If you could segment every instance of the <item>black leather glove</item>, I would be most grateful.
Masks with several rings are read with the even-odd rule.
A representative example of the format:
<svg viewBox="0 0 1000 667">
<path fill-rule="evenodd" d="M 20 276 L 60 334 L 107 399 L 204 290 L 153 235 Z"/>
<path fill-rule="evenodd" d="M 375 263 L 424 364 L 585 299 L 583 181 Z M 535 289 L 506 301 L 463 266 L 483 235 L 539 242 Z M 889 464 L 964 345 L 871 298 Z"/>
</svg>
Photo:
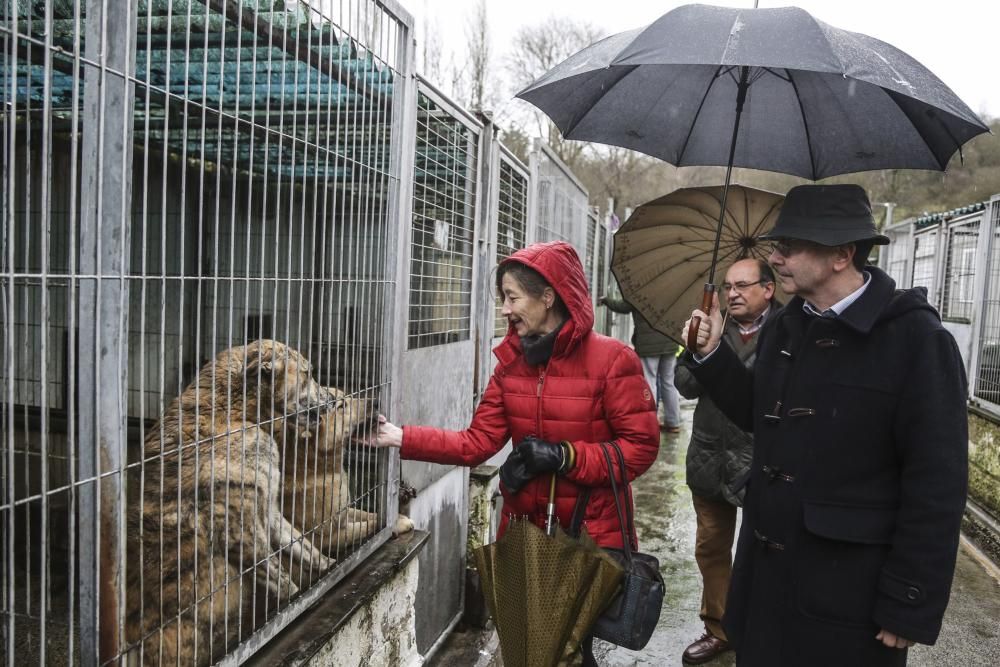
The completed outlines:
<svg viewBox="0 0 1000 667">
<path fill-rule="evenodd" d="M 512 493 L 518 493 L 524 485 L 535 476 L 528 472 L 524 457 L 516 447 L 501 466 L 499 472 L 500 479 L 505 488 Z"/>
<path fill-rule="evenodd" d="M 543 473 L 550 472 L 563 473 L 569 468 L 566 448 L 563 444 L 546 442 L 530 435 L 516 446 L 506 461 L 500 468 L 500 478 L 505 487 L 513 493 L 519 492 L 528 481 Z"/>
<path fill-rule="evenodd" d="M 536 475 L 548 472 L 562 472 L 567 462 L 567 455 L 563 443 L 552 443 L 541 440 L 533 436 L 528 436 L 517 447 L 523 458 L 529 473 Z"/>
</svg>

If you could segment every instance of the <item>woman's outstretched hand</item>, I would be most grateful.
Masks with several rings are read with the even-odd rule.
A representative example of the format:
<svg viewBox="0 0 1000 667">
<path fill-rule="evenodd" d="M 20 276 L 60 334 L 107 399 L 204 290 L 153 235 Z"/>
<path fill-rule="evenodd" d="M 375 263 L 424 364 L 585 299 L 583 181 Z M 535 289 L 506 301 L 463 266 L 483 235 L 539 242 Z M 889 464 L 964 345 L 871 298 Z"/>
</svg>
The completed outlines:
<svg viewBox="0 0 1000 667">
<path fill-rule="evenodd" d="M 383 415 L 379 414 L 377 429 L 367 441 L 366 444 L 375 447 L 401 447 L 403 433 L 402 429 L 388 421 Z"/>
</svg>

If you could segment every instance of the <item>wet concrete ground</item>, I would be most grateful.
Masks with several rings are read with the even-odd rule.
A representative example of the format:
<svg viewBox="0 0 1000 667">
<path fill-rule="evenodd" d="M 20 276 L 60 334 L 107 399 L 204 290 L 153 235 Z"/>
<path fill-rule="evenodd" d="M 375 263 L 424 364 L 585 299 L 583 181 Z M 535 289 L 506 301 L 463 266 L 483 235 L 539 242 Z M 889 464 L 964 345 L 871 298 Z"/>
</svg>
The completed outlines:
<svg viewBox="0 0 1000 667">
<path fill-rule="evenodd" d="M 644 650 L 637 653 L 600 642 L 595 648 L 599 663 L 608 667 L 679 666 L 684 648 L 704 631 L 699 617 L 701 580 L 694 558 L 695 517 L 689 490 L 685 482 L 685 458 L 694 404 L 686 402 L 682 407 L 683 427 L 679 434 L 663 436 L 659 457 L 647 473 L 633 483 L 637 529 L 642 550 L 653 554 L 659 559 L 666 584 L 666 597 L 657 630 Z M 917 667 L 992 667 L 1000 664 L 1000 576 L 995 566 L 984 562 L 964 547 L 960 550 L 951 599 L 939 641 L 935 646 L 918 646 L 910 650 L 909 665 Z M 501 664 L 499 660 L 486 658 L 484 648 L 496 646 L 495 637 L 487 633 L 464 632 L 454 634 L 426 665 L 451 666 Z M 713 667 L 732 667 L 736 658 L 730 651 L 707 664 Z"/>
</svg>

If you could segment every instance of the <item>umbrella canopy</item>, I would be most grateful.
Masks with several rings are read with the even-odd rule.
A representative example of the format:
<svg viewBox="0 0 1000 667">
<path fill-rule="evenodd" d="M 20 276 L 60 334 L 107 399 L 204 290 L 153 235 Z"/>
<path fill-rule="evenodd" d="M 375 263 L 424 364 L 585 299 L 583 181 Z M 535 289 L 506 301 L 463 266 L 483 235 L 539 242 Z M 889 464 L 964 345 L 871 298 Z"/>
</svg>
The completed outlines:
<svg viewBox="0 0 1000 667">
<path fill-rule="evenodd" d="M 474 551 L 486 601 L 497 628 L 505 667 L 553 667 L 570 664 L 581 642 L 604 609 L 618 591 L 623 575 L 621 567 L 584 534 L 578 539 L 570 538 L 559 530 L 551 537 L 528 520 L 511 522 L 502 539 Z"/>
<path fill-rule="evenodd" d="M 655 156 L 677 166 L 737 166 L 787 173 L 815 180 L 844 173 L 891 168 L 943 170 L 960 145 L 989 129 L 945 84 L 913 58 L 881 40 L 832 27 L 796 7 L 754 9 L 686 5 L 669 12 L 647 27 L 611 36 L 578 52 L 517 94 L 549 115 L 566 138 L 621 146 Z M 742 118 L 734 148 L 731 141 L 744 74 Z"/>
<path fill-rule="evenodd" d="M 640 311 L 655 328 L 679 342 L 679 332 L 691 313 L 691 304 L 698 301 L 709 271 L 724 185 L 684 188 L 638 206 L 614 236 L 614 247 L 611 267 L 625 299 Z M 782 195 L 733 184 L 729 189 L 719 247 L 719 265 L 727 267 L 737 260 L 749 257 L 765 259 L 769 252 L 768 245 L 758 243 L 755 237 L 773 227 L 784 199 Z M 786 298 L 779 291 L 776 296 L 780 301 Z"/>
</svg>

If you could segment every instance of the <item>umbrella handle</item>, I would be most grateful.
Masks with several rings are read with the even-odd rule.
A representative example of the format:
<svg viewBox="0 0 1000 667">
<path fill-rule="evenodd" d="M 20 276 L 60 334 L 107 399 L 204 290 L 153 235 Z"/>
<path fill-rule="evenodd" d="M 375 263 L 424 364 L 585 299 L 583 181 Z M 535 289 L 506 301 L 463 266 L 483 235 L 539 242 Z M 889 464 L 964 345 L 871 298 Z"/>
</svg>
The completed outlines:
<svg viewBox="0 0 1000 667">
<path fill-rule="evenodd" d="M 702 317 L 696 316 L 692 318 L 687 334 L 687 347 L 692 353 L 696 350 L 697 342 L 697 336 Z M 713 297 L 717 287 L 711 283 L 705 283 L 702 297 L 701 310 L 706 313 L 711 313 Z"/>
<path fill-rule="evenodd" d="M 546 525 L 545 530 L 546 534 L 553 537 L 555 534 L 556 521 L 555 516 L 555 500 L 556 478 L 556 474 L 553 472 L 550 482 L 549 499 L 547 509 Z"/>
</svg>

